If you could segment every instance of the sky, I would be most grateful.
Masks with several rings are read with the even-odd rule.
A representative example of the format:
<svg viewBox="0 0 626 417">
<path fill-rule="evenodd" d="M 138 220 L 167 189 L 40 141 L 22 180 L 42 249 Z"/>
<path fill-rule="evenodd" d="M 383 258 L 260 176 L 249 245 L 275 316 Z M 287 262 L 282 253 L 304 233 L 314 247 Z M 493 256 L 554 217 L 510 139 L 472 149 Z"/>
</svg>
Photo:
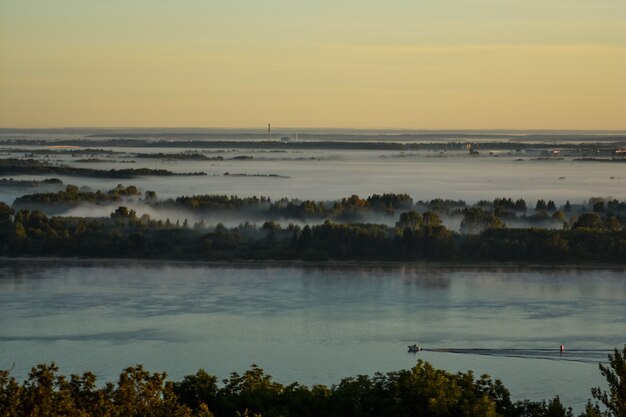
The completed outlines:
<svg viewBox="0 0 626 417">
<path fill-rule="evenodd" d="M 626 0 L 191 0 L 0 0 L 0 128 L 103 127 L 215 127 L 252 128 L 264 126 L 399 129 L 539 129 L 626 130 Z"/>
</svg>

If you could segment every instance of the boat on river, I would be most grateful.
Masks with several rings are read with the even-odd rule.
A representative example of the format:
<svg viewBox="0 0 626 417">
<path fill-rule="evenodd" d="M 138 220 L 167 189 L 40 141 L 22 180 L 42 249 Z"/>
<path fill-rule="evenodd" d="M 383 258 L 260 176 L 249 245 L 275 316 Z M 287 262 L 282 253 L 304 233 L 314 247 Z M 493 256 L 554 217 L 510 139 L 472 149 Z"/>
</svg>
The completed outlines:
<svg viewBox="0 0 626 417">
<path fill-rule="evenodd" d="M 408 352 L 417 352 L 422 351 L 422 347 L 415 344 L 408 346 Z"/>
</svg>

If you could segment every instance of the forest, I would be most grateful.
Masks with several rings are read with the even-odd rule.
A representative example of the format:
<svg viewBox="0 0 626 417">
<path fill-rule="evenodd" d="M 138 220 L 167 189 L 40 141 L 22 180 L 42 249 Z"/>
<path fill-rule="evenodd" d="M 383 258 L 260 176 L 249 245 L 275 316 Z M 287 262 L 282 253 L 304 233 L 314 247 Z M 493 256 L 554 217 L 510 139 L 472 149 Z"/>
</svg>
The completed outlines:
<svg viewBox="0 0 626 417">
<path fill-rule="evenodd" d="M 569 228 L 557 230 L 530 228 L 519 229 L 507 228 L 493 213 L 470 208 L 463 217 L 461 229 L 485 229 L 476 234 L 451 231 L 443 225 L 439 215 L 433 211 L 420 212 L 413 210 L 401 213 L 395 225 L 355 223 L 338 223 L 328 220 L 322 223 L 302 226 L 291 224 L 284 226 L 274 221 L 266 221 L 260 226 L 246 222 L 230 229 L 220 223 L 209 227 L 202 221 L 191 224 L 186 220 L 181 223 L 153 219 L 147 214 L 139 215 L 132 209 L 122 206 L 117 207 L 108 218 L 50 217 L 38 210 L 14 209 L 0 202 L 0 256 L 44 256 L 205 260 L 254 260 L 259 259 L 320 261 L 333 260 L 479 262 L 536 262 L 550 264 L 588 264 L 595 263 L 622 264 L 626 256 L 626 232 L 614 218 L 605 218 L 594 212 L 582 214 Z M 131 195 L 135 190 L 131 188 L 117 191 Z M 115 194 L 107 194 L 104 198 L 120 198 Z M 248 200 L 237 200 L 239 204 L 245 205 Z"/>
<path fill-rule="evenodd" d="M 551 200 L 539 199 L 534 205 L 522 199 L 498 198 L 491 200 L 481 200 L 471 205 L 461 200 L 437 199 L 416 202 L 410 195 L 392 193 L 374 194 L 365 198 L 355 195 L 332 201 L 319 201 L 281 198 L 276 200 L 262 196 L 241 197 L 233 195 L 206 194 L 160 199 L 154 191 L 146 191 L 142 196 L 137 187 L 120 185 L 106 192 L 94 191 L 88 187 L 79 187 L 69 184 L 64 191 L 42 192 L 20 196 L 13 203 L 13 208 L 34 210 L 39 209 L 45 212 L 60 212 L 87 203 L 106 206 L 114 202 L 140 203 L 152 209 L 165 212 L 174 209 L 202 215 L 210 214 L 227 217 L 244 217 L 249 220 L 260 221 L 282 221 L 317 222 L 328 220 L 345 223 L 364 223 L 374 219 L 387 224 L 403 212 L 416 211 L 421 213 L 432 212 L 442 218 L 457 219 L 463 232 L 477 233 L 487 228 L 505 227 L 507 222 L 546 228 L 571 228 L 586 213 L 595 213 L 600 217 L 605 229 L 618 230 L 626 223 L 626 202 L 621 202 L 616 199 L 590 198 L 586 204 L 572 205 L 569 201 L 559 207 Z M 255 176 L 251 174 L 223 174 Z M 17 181 L 6 180 L 9 184 Z"/>
</svg>

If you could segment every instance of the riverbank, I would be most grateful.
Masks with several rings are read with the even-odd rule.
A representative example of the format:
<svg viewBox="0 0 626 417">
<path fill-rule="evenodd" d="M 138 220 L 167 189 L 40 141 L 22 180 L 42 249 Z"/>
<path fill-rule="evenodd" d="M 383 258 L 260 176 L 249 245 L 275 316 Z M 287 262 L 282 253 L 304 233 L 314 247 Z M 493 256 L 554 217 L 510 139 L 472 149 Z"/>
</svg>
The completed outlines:
<svg viewBox="0 0 626 417">
<path fill-rule="evenodd" d="M 261 268 L 282 267 L 327 269 L 383 269 L 387 270 L 400 269 L 427 269 L 470 271 L 515 271 L 588 270 L 626 271 L 626 265 L 615 265 L 598 263 L 594 264 L 579 264 L 565 263 L 559 264 L 488 262 L 484 263 L 412 261 L 408 262 L 396 261 L 363 261 L 341 260 L 317 261 L 295 260 L 215 260 L 146 259 L 136 258 L 88 258 L 66 257 L 14 257 L 0 256 L 0 267 L 4 264 L 52 265 L 109 266 L 122 265 L 151 267 L 152 266 L 180 266 Z"/>
</svg>

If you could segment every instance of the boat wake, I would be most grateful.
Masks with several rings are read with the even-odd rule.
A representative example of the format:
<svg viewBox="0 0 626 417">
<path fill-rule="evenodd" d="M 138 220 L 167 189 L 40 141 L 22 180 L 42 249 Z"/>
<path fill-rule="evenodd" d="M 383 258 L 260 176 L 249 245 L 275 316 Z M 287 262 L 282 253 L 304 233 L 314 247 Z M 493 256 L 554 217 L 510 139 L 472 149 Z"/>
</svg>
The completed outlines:
<svg viewBox="0 0 626 417">
<path fill-rule="evenodd" d="M 576 349 L 566 350 L 562 352 L 558 349 L 499 349 L 477 348 L 444 348 L 430 349 L 424 348 L 423 351 L 430 352 L 465 354 L 511 357 L 519 358 L 534 359 L 561 360 L 590 363 L 606 362 L 608 354 L 614 351 L 607 349 Z"/>
</svg>

